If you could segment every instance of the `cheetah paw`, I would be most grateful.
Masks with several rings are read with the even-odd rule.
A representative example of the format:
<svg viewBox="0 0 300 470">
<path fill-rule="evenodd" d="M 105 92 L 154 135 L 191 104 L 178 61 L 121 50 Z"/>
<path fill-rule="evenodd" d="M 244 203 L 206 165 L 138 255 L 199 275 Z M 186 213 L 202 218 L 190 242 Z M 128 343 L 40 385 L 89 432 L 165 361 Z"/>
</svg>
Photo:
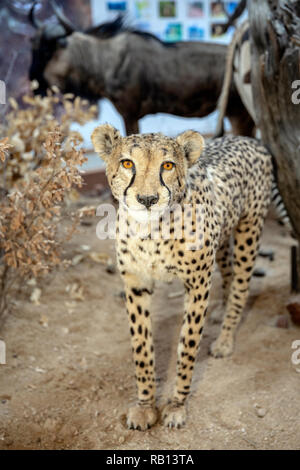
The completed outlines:
<svg viewBox="0 0 300 470">
<path fill-rule="evenodd" d="M 233 339 L 231 338 L 217 338 L 212 344 L 210 348 L 210 354 L 216 358 L 219 358 L 226 357 L 232 354 L 234 345 Z"/>
<path fill-rule="evenodd" d="M 172 403 L 169 403 L 164 407 L 162 415 L 164 423 L 165 426 L 171 428 L 180 428 L 185 425 L 187 414 L 186 409 L 184 404 L 180 405 L 179 404 L 175 404 L 171 402 Z"/>
<path fill-rule="evenodd" d="M 133 407 L 128 410 L 127 417 L 127 425 L 129 429 L 133 429 L 137 430 L 144 431 L 148 429 L 156 423 L 157 419 L 157 411 L 155 408 L 145 407 L 145 408 L 138 405 Z"/>
</svg>

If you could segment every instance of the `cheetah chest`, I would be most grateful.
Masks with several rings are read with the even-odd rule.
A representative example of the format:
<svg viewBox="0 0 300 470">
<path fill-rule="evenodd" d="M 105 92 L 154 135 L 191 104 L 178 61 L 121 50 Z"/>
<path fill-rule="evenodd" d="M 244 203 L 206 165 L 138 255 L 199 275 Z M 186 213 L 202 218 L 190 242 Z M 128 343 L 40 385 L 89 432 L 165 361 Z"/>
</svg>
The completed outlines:
<svg viewBox="0 0 300 470">
<path fill-rule="evenodd" d="M 153 279 L 162 280 L 170 280 L 177 276 L 177 271 L 178 267 L 176 261 L 174 246 L 174 242 L 159 240 L 134 240 L 127 239 L 125 244 L 124 242 L 117 242 L 117 254 L 120 270 L 124 269 L 128 272 L 141 276 L 149 277 Z"/>
</svg>

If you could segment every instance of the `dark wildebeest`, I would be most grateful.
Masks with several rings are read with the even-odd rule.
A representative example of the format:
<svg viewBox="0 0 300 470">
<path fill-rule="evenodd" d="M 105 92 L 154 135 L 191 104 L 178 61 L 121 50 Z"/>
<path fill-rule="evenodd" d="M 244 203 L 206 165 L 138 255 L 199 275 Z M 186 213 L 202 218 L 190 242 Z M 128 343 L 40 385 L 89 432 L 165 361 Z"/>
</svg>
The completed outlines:
<svg viewBox="0 0 300 470">
<path fill-rule="evenodd" d="M 126 27 L 122 18 L 118 17 L 115 21 L 92 27 L 84 32 L 76 31 L 69 21 L 55 3 L 51 2 L 59 23 L 42 25 L 36 18 L 33 5 L 30 14 L 31 23 L 38 29 L 36 35 L 33 39 L 32 62 L 30 69 L 30 79 L 37 79 L 40 85 L 37 93 L 45 93 L 47 86 L 57 85 L 63 92 L 71 92 L 94 101 L 104 97 L 110 100 L 124 119 L 127 134 L 138 133 L 138 120 L 146 115 L 161 112 L 187 117 L 204 117 L 215 110 L 222 87 L 225 65 L 227 46 L 200 42 L 164 43 L 153 35 Z M 230 120 L 234 134 L 251 135 L 253 128 L 253 122 L 241 101 L 236 89 L 232 85 L 226 115 Z"/>
</svg>

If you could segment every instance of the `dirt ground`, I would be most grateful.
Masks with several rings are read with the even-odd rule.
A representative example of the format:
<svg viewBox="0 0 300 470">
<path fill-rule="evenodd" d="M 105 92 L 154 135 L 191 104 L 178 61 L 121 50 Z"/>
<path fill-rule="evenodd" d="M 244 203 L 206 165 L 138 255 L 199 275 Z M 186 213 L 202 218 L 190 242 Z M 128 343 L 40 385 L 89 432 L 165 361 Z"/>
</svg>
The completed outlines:
<svg viewBox="0 0 300 470">
<path fill-rule="evenodd" d="M 126 408 L 135 401 L 135 386 L 129 334 L 124 302 L 118 294 L 122 287 L 119 275 L 106 272 L 106 267 L 85 256 L 78 264 L 55 274 L 51 281 L 41 285 L 42 293 L 39 305 L 26 298 L 15 302 L 14 310 L 6 322 L 0 336 L 7 344 L 7 365 L 0 365 L 0 449 L 185 449 L 300 449 L 300 374 L 291 361 L 291 343 L 300 338 L 300 328 L 290 324 L 288 328 L 279 328 L 274 325 L 279 317 L 287 315 L 285 305 L 291 301 L 289 259 L 291 240 L 274 221 L 267 221 L 262 246 L 275 249 L 275 261 L 259 257 L 257 266 L 264 267 L 267 273 L 266 277 L 252 279 L 250 296 L 244 318 L 238 333 L 236 347 L 232 358 L 214 359 L 208 355 L 208 347 L 218 333 L 219 325 L 208 319 L 196 365 L 192 393 L 188 403 L 189 418 L 185 428 L 178 430 L 165 429 L 160 422 L 147 432 L 128 430 L 125 425 Z M 177 340 L 182 319 L 182 297 L 169 298 L 168 294 L 180 291 L 181 285 L 175 282 L 171 284 L 158 284 L 154 295 L 153 316 L 156 353 L 159 408 L 164 404 L 171 391 L 175 374 Z M 114 258 L 114 241 L 98 241 L 95 231 L 96 221 L 90 226 L 81 226 L 79 233 L 68 247 L 68 257 L 91 251 L 105 252 Z M 211 310 L 220 309 L 221 302 L 220 275 L 216 271 L 210 306 Z"/>
</svg>

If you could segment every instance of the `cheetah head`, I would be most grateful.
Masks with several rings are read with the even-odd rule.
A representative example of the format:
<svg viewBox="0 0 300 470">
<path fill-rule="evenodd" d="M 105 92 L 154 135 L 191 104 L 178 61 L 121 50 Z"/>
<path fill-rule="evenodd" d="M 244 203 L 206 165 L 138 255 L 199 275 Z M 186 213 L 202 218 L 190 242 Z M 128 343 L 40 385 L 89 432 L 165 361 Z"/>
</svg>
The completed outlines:
<svg viewBox="0 0 300 470">
<path fill-rule="evenodd" d="M 204 148 L 204 139 L 200 134 L 194 131 L 187 131 L 174 138 L 167 137 L 160 134 L 143 134 L 133 135 L 123 138 L 117 130 L 110 125 L 106 124 L 98 127 L 94 130 L 91 137 L 95 150 L 106 163 L 106 172 L 113 195 L 120 203 L 128 209 L 137 220 L 142 221 L 154 213 L 162 213 L 169 207 L 181 200 L 185 190 L 188 168 L 197 161 Z"/>
</svg>

